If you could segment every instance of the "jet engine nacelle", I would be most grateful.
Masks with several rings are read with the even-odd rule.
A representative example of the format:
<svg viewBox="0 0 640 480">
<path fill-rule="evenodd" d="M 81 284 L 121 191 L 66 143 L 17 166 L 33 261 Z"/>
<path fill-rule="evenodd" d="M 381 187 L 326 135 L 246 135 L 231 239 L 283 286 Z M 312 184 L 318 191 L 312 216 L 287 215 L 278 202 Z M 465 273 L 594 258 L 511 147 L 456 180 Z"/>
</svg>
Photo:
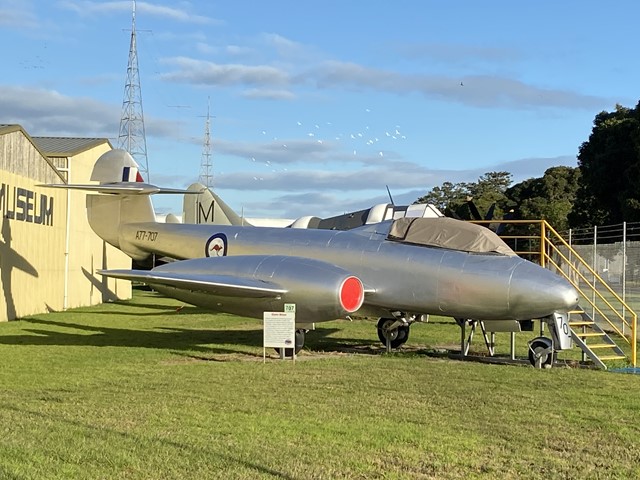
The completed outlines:
<svg viewBox="0 0 640 480">
<path fill-rule="evenodd" d="M 202 307 L 262 319 L 264 311 L 283 311 L 285 302 L 296 304 L 296 323 L 320 322 L 343 318 L 361 308 L 364 298 L 364 287 L 359 278 L 342 268 L 326 262 L 309 258 L 275 255 L 253 255 L 238 257 L 230 256 L 193 259 L 162 265 L 150 272 L 170 278 L 197 279 L 203 284 L 202 288 L 190 286 L 179 288 L 177 293 L 182 300 Z M 147 282 L 161 292 L 171 287 L 171 296 L 176 297 L 175 282 L 172 287 L 150 280 Z M 235 283 L 216 288 L 216 284 L 223 285 L 225 278 L 233 278 Z M 256 288 L 253 293 L 248 294 L 242 288 Z M 263 294 L 260 290 L 261 286 L 266 290 Z M 205 285 L 208 280 L 212 286 Z M 248 284 L 243 286 L 243 279 Z"/>
</svg>

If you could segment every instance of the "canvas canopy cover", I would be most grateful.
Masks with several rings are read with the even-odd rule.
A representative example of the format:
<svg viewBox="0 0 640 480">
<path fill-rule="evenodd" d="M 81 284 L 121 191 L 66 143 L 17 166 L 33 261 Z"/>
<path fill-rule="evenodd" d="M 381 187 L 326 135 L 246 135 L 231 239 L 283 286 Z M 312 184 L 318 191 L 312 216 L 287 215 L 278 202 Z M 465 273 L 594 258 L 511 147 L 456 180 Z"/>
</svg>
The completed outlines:
<svg viewBox="0 0 640 480">
<path fill-rule="evenodd" d="M 414 218 L 402 217 L 393 222 L 387 238 L 394 241 L 444 248 L 475 253 L 493 253 L 511 256 L 517 255 L 494 232 L 482 226 L 468 222 L 462 221 L 447 217 L 429 218 Z"/>
</svg>

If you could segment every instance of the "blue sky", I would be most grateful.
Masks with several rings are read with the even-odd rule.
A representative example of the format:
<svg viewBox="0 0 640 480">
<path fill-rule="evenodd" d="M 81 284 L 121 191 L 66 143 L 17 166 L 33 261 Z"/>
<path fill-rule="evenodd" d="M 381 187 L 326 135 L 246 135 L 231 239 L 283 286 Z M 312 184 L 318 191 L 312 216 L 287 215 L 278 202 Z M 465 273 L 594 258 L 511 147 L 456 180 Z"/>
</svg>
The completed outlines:
<svg viewBox="0 0 640 480">
<path fill-rule="evenodd" d="M 149 168 L 152 183 L 170 187 L 185 187 L 199 178 L 208 101 L 210 97 L 213 187 L 233 207 L 251 217 L 268 216 L 334 215 L 387 201 L 386 184 L 399 204 L 407 204 L 441 182 L 475 181 L 484 172 L 499 170 L 511 171 L 515 182 L 542 175 L 548 166 L 575 165 L 578 148 L 588 138 L 595 114 L 619 104 L 632 107 L 637 103 L 640 78 L 635 25 L 640 9 L 638 1 L 540 0 L 535 2 L 459 0 L 455 2 L 424 0 L 400 0 L 396 2 L 272 0 L 184 2 L 137 2 L 136 26 Z M 41 0 L 0 0 L 0 42 L 4 45 L 0 89 L 0 123 L 20 123 L 32 136 L 104 136 L 117 145 L 130 38 L 131 1 Z M 179 198 L 155 196 L 158 211 L 181 211 Z"/>
</svg>

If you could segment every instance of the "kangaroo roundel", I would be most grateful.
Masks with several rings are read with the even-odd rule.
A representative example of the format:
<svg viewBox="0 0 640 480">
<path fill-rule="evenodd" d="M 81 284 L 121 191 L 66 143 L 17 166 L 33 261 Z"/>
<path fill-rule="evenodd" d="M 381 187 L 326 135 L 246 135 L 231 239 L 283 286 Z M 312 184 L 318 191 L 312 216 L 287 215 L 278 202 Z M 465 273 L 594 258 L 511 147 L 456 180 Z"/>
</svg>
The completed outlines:
<svg viewBox="0 0 640 480">
<path fill-rule="evenodd" d="M 227 236 L 221 233 L 219 233 L 210 237 L 206 243 L 205 250 L 205 257 L 221 257 L 227 255 Z"/>
</svg>

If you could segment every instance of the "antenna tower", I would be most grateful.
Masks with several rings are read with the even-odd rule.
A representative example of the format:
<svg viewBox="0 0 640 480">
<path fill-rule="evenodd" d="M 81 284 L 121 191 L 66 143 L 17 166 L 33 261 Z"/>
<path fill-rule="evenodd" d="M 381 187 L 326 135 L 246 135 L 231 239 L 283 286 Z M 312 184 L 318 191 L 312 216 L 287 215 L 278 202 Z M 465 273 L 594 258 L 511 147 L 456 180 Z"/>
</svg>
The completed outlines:
<svg viewBox="0 0 640 480">
<path fill-rule="evenodd" d="M 132 27 L 127 72 L 119 131 L 118 147 L 128 151 L 138 164 L 139 170 L 145 181 L 150 182 L 149 175 L 144 120 L 138 63 L 135 22 L 136 1 L 132 0 Z"/>
<path fill-rule="evenodd" d="M 208 188 L 212 188 L 212 166 L 211 159 L 212 155 L 211 151 L 210 130 L 210 97 L 208 97 L 207 109 L 207 113 L 205 125 L 204 141 L 201 162 L 201 167 L 200 171 L 199 182 Z"/>
</svg>

